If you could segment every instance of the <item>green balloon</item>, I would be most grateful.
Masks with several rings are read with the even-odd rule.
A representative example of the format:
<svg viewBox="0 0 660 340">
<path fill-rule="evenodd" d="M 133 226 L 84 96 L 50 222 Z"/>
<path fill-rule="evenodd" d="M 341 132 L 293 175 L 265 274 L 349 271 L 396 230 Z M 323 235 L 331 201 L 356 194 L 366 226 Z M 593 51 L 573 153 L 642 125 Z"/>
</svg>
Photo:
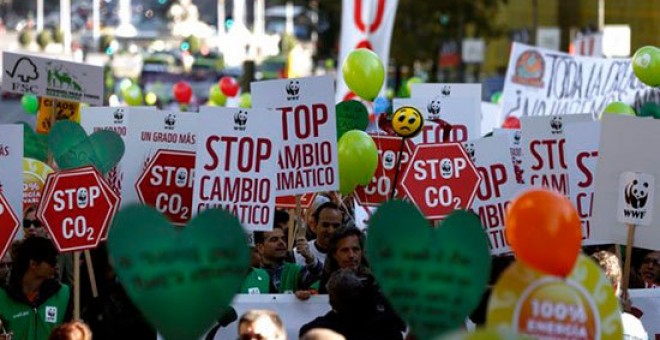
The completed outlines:
<svg viewBox="0 0 660 340">
<path fill-rule="evenodd" d="M 218 84 L 214 84 L 210 87 L 209 92 L 209 100 L 218 106 L 225 106 L 227 101 L 227 97 L 223 94 Z"/>
<path fill-rule="evenodd" d="M 637 112 L 640 117 L 652 117 L 658 119 L 660 119 L 660 105 L 654 102 L 646 102 L 646 103 L 642 105 L 639 111 Z"/>
<path fill-rule="evenodd" d="M 622 115 L 632 116 L 636 116 L 634 109 L 630 106 L 622 102 L 613 102 L 608 104 L 600 115 L 599 119 L 602 119 L 605 114 Z"/>
<path fill-rule="evenodd" d="M 384 82 L 385 76 L 385 71 L 382 62 L 377 54 L 370 50 L 364 48 L 360 48 L 349 53 L 343 64 L 342 69 L 343 76 L 348 88 L 361 98 L 372 102 L 378 95 Z"/>
<path fill-rule="evenodd" d="M 351 130 L 359 130 L 363 131 L 367 129 L 369 122 L 369 115 L 365 106 L 360 102 L 353 100 L 343 101 L 336 105 L 336 116 L 337 138 L 339 141 L 343 134 Z"/>
<path fill-rule="evenodd" d="M 371 219 L 367 241 L 367 249 L 373 272 L 389 301 L 397 312 L 410 326 L 414 335 L 420 339 L 431 339 L 448 331 L 458 329 L 462 325 L 465 318 L 478 306 L 490 276 L 490 257 L 487 238 L 479 219 L 475 214 L 460 210 L 455 211 L 447 217 L 439 227 L 434 229 L 416 207 L 411 203 L 397 200 L 391 200 L 381 205 Z"/>
<path fill-rule="evenodd" d="M 242 108 L 251 108 L 252 104 L 251 94 L 249 93 L 244 93 L 240 95 L 239 102 L 239 107 Z"/>
<path fill-rule="evenodd" d="M 137 106 L 142 105 L 143 97 L 141 88 L 138 85 L 134 84 L 129 87 L 123 93 L 124 101 L 130 106 Z"/>
<path fill-rule="evenodd" d="M 37 96 L 36 95 L 28 94 L 24 94 L 21 99 L 21 105 L 25 112 L 29 114 L 35 114 L 38 112 L 39 106 L 39 100 Z"/>
<path fill-rule="evenodd" d="M 499 103 L 501 99 L 502 93 L 501 91 L 497 91 L 491 95 L 491 103 L 498 104 L 500 104 Z"/>
<path fill-rule="evenodd" d="M 99 130 L 88 136 L 82 127 L 78 124 L 67 120 L 57 121 L 51 130 L 48 137 L 48 143 L 51 147 L 53 157 L 57 163 L 60 169 L 68 169 L 91 165 L 96 167 L 99 172 L 104 174 L 118 164 L 122 157 L 125 151 L 125 146 L 123 140 L 116 132 L 108 130 Z"/>
<path fill-rule="evenodd" d="M 122 95 L 124 95 L 124 94 L 128 89 L 130 87 L 134 84 L 133 83 L 130 79 L 126 78 L 125 78 L 121 80 L 119 84 L 119 88 Z"/>
<path fill-rule="evenodd" d="M 140 205 L 132 205 L 121 210 L 115 217 L 108 238 L 108 249 L 119 278 L 130 298 L 157 330 L 167 339 L 197 339 L 206 331 L 224 314 L 240 286 L 249 267 L 249 252 L 242 227 L 237 218 L 228 212 L 218 209 L 205 210 L 196 216 L 184 227 L 175 227 L 160 213 L 152 207 Z"/>
<path fill-rule="evenodd" d="M 339 170 L 340 192 L 343 194 L 348 194 L 352 192 L 357 185 L 368 185 L 370 182 L 377 168 L 378 162 L 378 151 L 374 141 L 368 134 L 363 131 L 357 130 L 352 130 L 345 133 L 339 140 L 337 145 L 338 151 L 338 164 Z"/>
<path fill-rule="evenodd" d="M 635 74 L 642 82 L 651 87 L 660 86 L 660 49 L 654 46 L 645 46 L 638 49 L 635 53 L 632 59 L 632 66 Z"/>
</svg>

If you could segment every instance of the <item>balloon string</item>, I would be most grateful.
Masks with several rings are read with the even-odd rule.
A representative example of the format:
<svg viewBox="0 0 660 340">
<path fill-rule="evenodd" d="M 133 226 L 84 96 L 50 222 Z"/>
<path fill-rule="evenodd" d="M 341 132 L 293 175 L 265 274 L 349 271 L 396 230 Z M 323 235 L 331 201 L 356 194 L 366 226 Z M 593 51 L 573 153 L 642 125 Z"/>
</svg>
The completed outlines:
<svg viewBox="0 0 660 340">
<path fill-rule="evenodd" d="M 397 182 L 400 170 L 400 166 L 403 150 L 405 146 L 405 143 L 406 139 L 402 137 L 401 142 L 401 146 L 399 151 L 398 152 L 396 167 L 393 181 L 390 196 L 390 200 L 394 199 Z"/>
<path fill-rule="evenodd" d="M 347 206 L 344 202 L 345 197 L 344 199 L 343 195 L 339 194 L 339 199 L 340 205 L 346 212 L 350 219 L 353 224 L 353 225 L 357 225 L 353 215 L 355 213 L 353 209 L 353 214 L 350 213 L 350 211 Z M 353 199 L 353 195 L 351 192 L 347 198 Z"/>
</svg>

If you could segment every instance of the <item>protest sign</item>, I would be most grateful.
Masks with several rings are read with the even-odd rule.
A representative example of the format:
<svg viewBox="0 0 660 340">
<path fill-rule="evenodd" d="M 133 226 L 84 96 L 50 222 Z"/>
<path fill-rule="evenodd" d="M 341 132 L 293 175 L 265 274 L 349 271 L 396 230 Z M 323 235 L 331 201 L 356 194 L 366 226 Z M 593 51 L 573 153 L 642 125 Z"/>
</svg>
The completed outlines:
<svg viewBox="0 0 660 340">
<path fill-rule="evenodd" d="M 411 98 L 434 98 L 438 97 L 443 98 L 462 98 L 471 99 L 478 103 L 481 103 L 482 93 L 482 85 L 477 83 L 470 84 L 460 83 L 416 83 L 411 85 Z"/>
<path fill-rule="evenodd" d="M 253 231 L 270 231 L 274 223 L 276 181 L 279 169 L 277 162 L 283 133 L 279 128 L 282 123 L 282 117 L 265 109 L 250 109 L 207 107 L 202 107 L 198 116 L 198 138 L 197 157 L 195 165 L 195 179 L 193 191 L 193 211 L 197 214 L 204 210 L 217 207 L 222 208 L 236 215 L 246 229 Z"/>
<path fill-rule="evenodd" d="M 660 122 L 652 119 L 614 115 L 608 115 L 603 119 L 600 140 L 598 165 L 595 178 L 594 208 L 592 220 L 593 225 L 598 227 L 591 229 L 593 239 L 623 244 L 627 244 L 627 229 L 618 219 L 618 202 L 620 195 L 625 195 L 620 189 L 619 183 L 621 174 L 627 172 L 658 174 L 660 170 L 660 164 L 653 155 L 657 155 L 657 144 L 652 142 L 660 135 Z M 649 249 L 660 250 L 660 223 L 656 217 L 649 226 L 642 226 L 635 228 L 635 234 L 633 246 Z M 634 198 L 639 205 L 643 199 L 648 201 L 648 192 L 652 188 L 644 187 L 644 183 L 639 182 L 629 189 L 640 189 Z M 651 202 L 645 202 L 641 209 L 651 209 L 657 212 L 660 208 L 660 200 L 656 200 L 651 207 L 647 205 Z M 657 180 L 653 190 L 657 191 Z"/>
<path fill-rule="evenodd" d="M 23 182 L 21 181 L 23 170 L 23 126 L 19 124 L 12 124 L 10 125 L 0 125 L 0 189 L 14 213 L 22 219 L 23 214 Z"/>
<path fill-rule="evenodd" d="M 196 149 L 197 114 L 183 112 L 150 110 L 144 114 L 131 114 L 126 126 L 126 151 L 121 164 L 121 170 L 124 176 L 121 184 L 122 206 L 137 202 L 141 202 L 136 185 L 139 179 L 148 168 L 159 150 L 169 150 L 193 153 Z M 193 174 L 192 161 L 189 167 L 184 167 L 173 164 L 157 169 L 150 169 L 157 171 L 162 187 L 175 187 L 183 191 L 192 192 L 193 183 L 192 178 Z M 186 220 L 190 218 L 192 211 L 191 200 L 181 202 L 181 210 L 177 214 L 186 214 Z M 163 212 L 174 210 L 178 207 L 170 207 L 164 201 L 162 206 L 156 208 Z"/>
<path fill-rule="evenodd" d="M 509 142 L 510 152 L 515 174 L 516 181 L 520 184 L 524 184 L 524 171 L 522 167 L 522 154 L 521 139 L 522 131 L 518 129 L 493 129 L 493 136 L 497 136 L 501 135 L 506 136 Z"/>
<path fill-rule="evenodd" d="M 475 165 L 481 177 L 481 182 L 471 209 L 479 216 L 485 231 L 489 238 L 491 254 L 496 255 L 511 252 L 504 234 L 504 226 L 506 209 L 511 200 L 523 188 L 516 180 L 515 171 L 510 156 L 509 142 L 506 136 L 494 136 L 486 138 L 479 138 L 462 144 Z"/>
<path fill-rule="evenodd" d="M 104 93 L 104 86 L 103 67 L 71 62 L 25 54 L 21 54 L 4 51 L 3 56 L 3 91 L 7 91 L 20 94 L 27 93 L 78 102 L 84 102 L 94 105 L 103 105 Z"/>
<path fill-rule="evenodd" d="M 270 114 L 278 116 L 278 121 L 270 125 L 270 129 L 280 129 L 283 142 L 279 151 L 277 178 L 277 196 L 294 195 L 323 191 L 334 191 L 339 189 L 337 144 L 333 81 L 331 77 L 324 76 L 279 80 L 264 81 L 252 83 L 253 107 L 276 110 Z"/>
<path fill-rule="evenodd" d="M 37 133 L 48 133 L 54 121 L 67 119 L 76 122 L 80 122 L 80 102 L 61 100 L 55 100 L 51 98 L 41 97 L 40 99 L 39 110 L 37 114 L 36 129 Z M 50 120 L 52 116 L 54 120 Z"/>
<path fill-rule="evenodd" d="M 521 117 L 522 131 L 521 137 L 522 155 L 522 164 L 524 171 L 524 182 L 533 187 L 545 187 L 559 192 L 567 196 L 569 195 L 568 168 L 565 155 L 565 146 L 564 129 L 569 123 L 593 120 L 590 115 L 570 115 L 563 116 Z"/>
<path fill-rule="evenodd" d="M 393 106 L 394 111 L 404 106 L 410 106 L 419 110 L 424 116 L 424 125 L 420 134 L 411 140 L 416 144 L 429 144 L 449 142 L 463 142 L 480 137 L 480 121 L 481 113 L 478 100 L 476 105 L 472 105 L 475 103 L 472 99 L 464 98 L 417 97 L 408 99 L 394 99 Z M 444 125 L 435 121 L 441 120 L 452 126 L 448 136 L 448 140 L 444 140 Z"/>
<path fill-rule="evenodd" d="M 621 101 L 638 108 L 647 101 L 660 102 L 660 89 L 647 87 L 634 75 L 630 59 L 609 59 L 575 56 L 564 53 L 518 43 L 514 43 L 512 48 L 502 96 L 504 116 L 540 116 L 588 113 L 596 118 L 610 102 Z"/>
<path fill-rule="evenodd" d="M 566 125 L 564 133 L 565 137 L 565 149 L 568 175 L 570 199 L 576 208 L 581 220 L 582 228 L 583 245 L 597 244 L 599 242 L 590 237 L 592 224 L 594 193 L 594 179 L 598 162 L 598 150 L 601 126 L 599 121 L 592 122 L 579 122 Z"/>
<path fill-rule="evenodd" d="M 30 206 L 35 208 L 40 204 L 43 189 L 46 183 L 47 176 L 54 171 L 50 166 L 40 161 L 29 158 L 23 158 L 23 209 L 24 213 Z"/>
<path fill-rule="evenodd" d="M 373 0 L 342 0 L 341 35 L 339 49 L 339 61 L 343 62 L 352 51 L 361 48 L 367 48 L 379 56 L 384 67 L 387 71 L 391 38 L 398 0 L 379 1 Z M 337 82 L 336 101 L 334 98 L 332 103 L 355 98 L 355 94 L 350 91 L 343 77 L 341 70 L 337 75 Z M 386 80 L 380 93 L 384 92 L 387 82 Z"/>
<path fill-rule="evenodd" d="M 660 338 L 660 318 L 660 289 L 631 289 L 628 291 L 631 301 L 631 305 L 642 312 L 640 319 L 650 339 L 656 339 Z"/>
<path fill-rule="evenodd" d="M 501 116 L 502 108 L 500 105 L 487 102 L 481 102 L 481 134 L 482 136 L 492 132 L 494 129 L 499 128 L 502 124 L 502 118 Z"/>
</svg>

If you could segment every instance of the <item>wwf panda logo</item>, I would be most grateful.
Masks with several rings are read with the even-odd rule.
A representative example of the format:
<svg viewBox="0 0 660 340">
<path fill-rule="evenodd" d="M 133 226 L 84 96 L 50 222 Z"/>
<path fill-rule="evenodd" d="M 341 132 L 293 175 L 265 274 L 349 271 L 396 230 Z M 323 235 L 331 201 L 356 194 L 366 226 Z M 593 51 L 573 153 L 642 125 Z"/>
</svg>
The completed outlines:
<svg viewBox="0 0 660 340">
<path fill-rule="evenodd" d="M 124 115 L 124 109 L 117 109 L 113 114 L 115 121 L 121 121 L 123 119 Z"/>
<path fill-rule="evenodd" d="M 244 132 L 248 117 L 247 115 L 249 113 L 246 111 L 241 110 L 237 112 L 236 112 L 234 116 L 234 121 L 236 125 L 234 130 L 240 130 Z"/>
<path fill-rule="evenodd" d="M 165 126 L 166 129 L 170 130 L 174 129 L 174 126 L 176 122 L 176 116 L 173 114 L 168 114 L 164 120 Z"/>
<path fill-rule="evenodd" d="M 626 185 L 624 193 L 624 199 L 626 203 L 635 209 L 641 209 L 645 207 L 648 198 L 649 188 L 649 184 L 646 182 L 641 183 L 636 179 Z"/>
<path fill-rule="evenodd" d="M 82 208 L 87 206 L 88 202 L 88 192 L 86 188 L 80 188 L 77 193 L 77 204 L 78 208 Z"/>
<path fill-rule="evenodd" d="M 560 116 L 556 116 L 551 119 L 550 124 L 552 134 L 558 134 L 562 133 L 563 129 L 562 117 Z"/>
<path fill-rule="evenodd" d="M 294 100 L 298 99 L 298 97 L 300 89 L 300 85 L 298 80 L 292 80 L 286 85 L 285 90 L 288 96 L 287 99 L 290 100 Z"/>
<path fill-rule="evenodd" d="M 521 132 L 520 130 L 516 130 L 514 134 L 514 144 L 517 145 L 520 143 L 521 137 Z"/>
<path fill-rule="evenodd" d="M 187 170 L 182 168 L 181 168 L 177 170 L 176 181 L 177 186 L 182 187 L 186 184 L 188 177 Z"/>
<path fill-rule="evenodd" d="M 442 95 L 448 97 L 446 96 L 450 96 L 451 92 L 451 86 L 447 85 L 446 85 L 442 87 L 441 93 Z"/>
<path fill-rule="evenodd" d="M 427 107 L 427 111 L 431 119 L 434 119 L 438 117 L 441 111 L 441 104 L 440 100 L 436 99 L 432 99 L 428 104 Z"/>
<path fill-rule="evenodd" d="M 450 178 L 453 172 L 453 166 L 451 160 L 447 159 L 443 159 L 441 163 L 441 176 L 446 179 Z"/>
<path fill-rule="evenodd" d="M 472 143 L 467 143 L 464 145 L 465 149 L 465 150 L 468 155 L 473 162 L 475 161 L 475 153 L 474 144 Z"/>
<path fill-rule="evenodd" d="M 388 150 L 384 152 L 382 161 L 383 163 L 383 168 L 387 170 L 392 170 L 395 166 L 395 155 L 394 151 L 390 150 Z"/>
</svg>

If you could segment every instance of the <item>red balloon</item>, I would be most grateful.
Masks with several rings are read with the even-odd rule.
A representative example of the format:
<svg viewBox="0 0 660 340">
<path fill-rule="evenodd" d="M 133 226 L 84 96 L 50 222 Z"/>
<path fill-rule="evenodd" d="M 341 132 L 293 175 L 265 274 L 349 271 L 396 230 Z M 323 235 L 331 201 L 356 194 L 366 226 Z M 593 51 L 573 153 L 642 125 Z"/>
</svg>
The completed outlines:
<svg viewBox="0 0 660 340">
<path fill-rule="evenodd" d="M 502 125 L 503 128 L 508 129 L 520 129 L 521 125 L 520 121 L 517 117 L 513 116 L 508 116 L 505 120 Z"/>
<path fill-rule="evenodd" d="M 548 274 L 565 277 L 572 271 L 580 251 L 582 238 L 580 218 L 577 211 L 568 199 L 559 193 L 545 189 L 538 188 L 526 191 L 512 201 L 508 208 L 505 220 L 505 232 L 507 240 L 518 259 L 530 267 Z"/>
<path fill-rule="evenodd" d="M 173 96 L 179 103 L 184 104 L 188 104 L 192 97 L 192 88 L 187 82 L 183 81 L 179 81 L 174 85 L 173 90 Z"/>
<path fill-rule="evenodd" d="M 236 96 L 239 90 L 239 84 L 233 77 L 225 76 L 220 79 L 219 84 L 220 88 L 223 93 L 224 94 L 229 97 L 233 97 Z"/>
</svg>

